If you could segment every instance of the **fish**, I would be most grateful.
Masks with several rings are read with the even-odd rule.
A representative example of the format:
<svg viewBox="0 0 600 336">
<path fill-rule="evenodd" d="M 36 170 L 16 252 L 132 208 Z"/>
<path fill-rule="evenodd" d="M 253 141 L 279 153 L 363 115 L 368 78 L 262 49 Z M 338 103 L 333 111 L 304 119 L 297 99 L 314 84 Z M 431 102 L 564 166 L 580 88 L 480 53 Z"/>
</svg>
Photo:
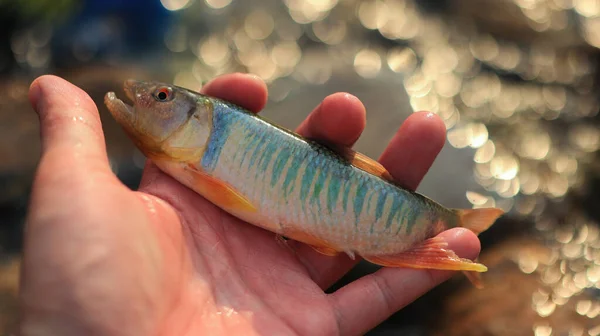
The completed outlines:
<svg viewBox="0 0 600 336">
<path fill-rule="evenodd" d="M 304 243 L 325 256 L 336 256 L 344 253 L 353 260 L 358 256 L 371 263 L 386 267 L 463 271 L 477 288 L 483 287 L 479 273 L 487 271 L 487 267 L 475 261 L 458 257 L 437 234 L 450 228 L 464 227 L 478 235 L 489 228 L 505 212 L 497 208 L 457 209 L 447 208 L 422 194 L 403 188 L 380 163 L 352 149 L 306 138 L 230 102 L 167 83 L 129 79 L 124 82 L 123 88 L 132 105 L 127 104 L 112 92 L 106 93 L 104 102 L 113 117 L 130 137 L 138 149 L 162 171 L 230 214 L 248 223 L 274 233 L 276 237 L 283 237 Z"/>
</svg>

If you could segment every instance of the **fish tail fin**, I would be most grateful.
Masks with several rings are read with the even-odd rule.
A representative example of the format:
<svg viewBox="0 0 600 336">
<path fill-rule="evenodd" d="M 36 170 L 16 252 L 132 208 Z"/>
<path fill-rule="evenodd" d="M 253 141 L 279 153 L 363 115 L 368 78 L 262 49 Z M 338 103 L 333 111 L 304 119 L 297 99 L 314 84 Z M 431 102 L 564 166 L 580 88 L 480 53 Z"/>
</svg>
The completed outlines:
<svg viewBox="0 0 600 336">
<path fill-rule="evenodd" d="M 477 209 L 453 209 L 459 218 L 459 226 L 466 228 L 478 235 L 486 230 L 493 225 L 500 216 L 504 214 L 503 210 L 496 208 L 481 208 Z"/>
</svg>

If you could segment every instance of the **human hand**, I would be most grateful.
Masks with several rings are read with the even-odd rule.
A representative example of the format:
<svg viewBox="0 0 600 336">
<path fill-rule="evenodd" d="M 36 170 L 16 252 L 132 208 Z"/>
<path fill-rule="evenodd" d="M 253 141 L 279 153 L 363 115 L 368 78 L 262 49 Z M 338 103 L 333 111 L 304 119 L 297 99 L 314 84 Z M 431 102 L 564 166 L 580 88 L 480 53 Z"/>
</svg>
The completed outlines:
<svg viewBox="0 0 600 336">
<path fill-rule="evenodd" d="M 44 76 L 34 81 L 30 90 L 30 99 L 40 119 L 43 152 L 34 184 L 25 232 L 25 244 L 22 268 L 20 335 L 33 335 L 357 335 L 362 334 L 452 275 L 446 271 L 383 268 L 330 294 L 323 292 L 354 266 L 359 260 L 350 260 L 345 254 L 335 257 L 320 255 L 311 248 L 295 241 L 287 241 L 287 248 L 271 233 L 236 219 L 165 174 L 148 161 L 138 191 L 130 191 L 110 170 L 97 108 L 85 92 L 58 77 Z M 406 120 L 379 159 L 397 181 L 409 188 L 415 189 L 444 145 L 446 127 L 435 114 L 415 113 Z M 358 99 L 348 94 L 338 93 L 326 98 L 298 128 L 298 132 L 308 137 L 350 146 L 358 139 L 365 125 L 365 109 Z M 203 93 L 228 100 L 257 113 L 265 106 L 267 93 L 265 83 L 249 75 L 231 74 L 214 79 L 202 89 Z M 456 228 L 440 234 L 460 257 L 473 259 L 479 252 L 479 240 L 467 229 Z"/>
</svg>

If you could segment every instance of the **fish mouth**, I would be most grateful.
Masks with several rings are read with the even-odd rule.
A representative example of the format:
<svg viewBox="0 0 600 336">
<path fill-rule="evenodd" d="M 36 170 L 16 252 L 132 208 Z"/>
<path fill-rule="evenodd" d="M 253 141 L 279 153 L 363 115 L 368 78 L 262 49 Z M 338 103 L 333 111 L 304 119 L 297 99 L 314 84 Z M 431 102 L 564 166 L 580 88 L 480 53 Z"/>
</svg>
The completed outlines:
<svg viewBox="0 0 600 336">
<path fill-rule="evenodd" d="M 107 107 L 113 116 L 119 121 L 128 121 L 130 124 L 134 119 L 134 109 L 132 105 L 127 104 L 117 97 L 114 92 L 108 92 L 104 98 L 104 102 Z M 129 79 L 124 82 L 123 87 L 125 94 L 134 104 L 136 100 L 136 96 L 136 89 L 140 83 L 138 80 Z"/>
<path fill-rule="evenodd" d="M 133 121 L 134 109 L 132 105 L 127 104 L 117 97 L 114 92 L 109 92 L 105 95 L 104 100 L 105 104 L 111 113 L 117 120 L 124 121 L 124 119 L 130 122 Z M 132 79 L 127 79 L 123 85 L 124 91 L 126 95 L 132 102 L 136 102 L 135 95 L 136 89 L 140 84 L 142 82 Z"/>
<path fill-rule="evenodd" d="M 127 104 L 117 97 L 114 92 L 107 92 L 104 98 L 104 102 L 111 114 L 118 120 L 127 119 L 132 119 L 134 112 L 133 106 Z"/>
</svg>

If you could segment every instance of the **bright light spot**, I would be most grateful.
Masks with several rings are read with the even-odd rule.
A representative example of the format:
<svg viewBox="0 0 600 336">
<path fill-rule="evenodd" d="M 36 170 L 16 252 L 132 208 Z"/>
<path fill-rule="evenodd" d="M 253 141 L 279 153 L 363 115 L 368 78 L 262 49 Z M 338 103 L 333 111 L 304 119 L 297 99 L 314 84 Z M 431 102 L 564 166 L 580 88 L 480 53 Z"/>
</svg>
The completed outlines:
<svg viewBox="0 0 600 336">
<path fill-rule="evenodd" d="M 206 4 L 210 7 L 216 9 L 220 9 L 225 7 L 229 5 L 232 1 L 233 0 L 205 0 Z"/>
<path fill-rule="evenodd" d="M 164 6 L 164 8 L 170 11 L 177 11 L 182 9 L 188 5 L 190 1 L 191 0 L 160 0 L 162 5 Z"/>
</svg>

